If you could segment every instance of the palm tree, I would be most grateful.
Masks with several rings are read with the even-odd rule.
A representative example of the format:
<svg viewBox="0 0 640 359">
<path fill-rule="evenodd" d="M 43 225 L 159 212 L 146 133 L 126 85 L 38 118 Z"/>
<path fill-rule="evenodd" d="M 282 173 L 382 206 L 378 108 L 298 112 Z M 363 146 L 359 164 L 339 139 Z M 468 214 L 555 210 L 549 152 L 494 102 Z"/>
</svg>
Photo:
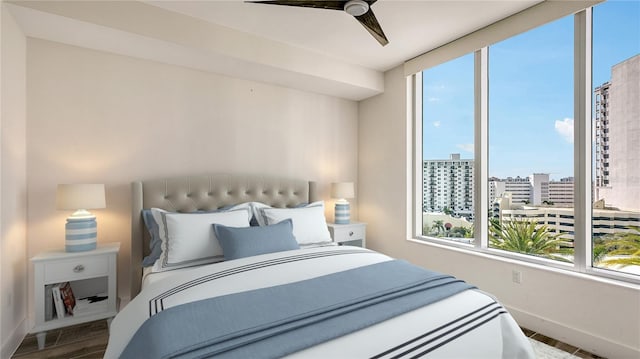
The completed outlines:
<svg viewBox="0 0 640 359">
<path fill-rule="evenodd" d="M 472 227 L 469 227 L 458 226 L 451 228 L 448 235 L 453 238 L 473 238 L 473 231 Z"/>
<path fill-rule="evenodd" d="M 443 220 L 435 220 L 431 228 L 436 231 L 436 234 L 439 235 L 442 233 L 440 232 L 444 232 L 445 228 L 444 229 L 444 224 Z"/>
<path fill-rule="evenodd" d="M 606 247 L 605 242 L 602 238 L 594 238 L 593 241 L 592 256 L 594 265 L 598 265 L 601 261 L 605 259 L 606 256 L 608 251 Z"/>
<path fill-rule="evenodd" d="M 489 239 L 491 247 L 504 250 L 539 256 L 551 259 L 567 262 L 572 262 L 559 254 L 572 254 L 572 249 L 568 247 L 570 243 L 560 238 L 560 234 L 555 234 L 550 231 L 547 225 L 539 225 L 534 221 L 515 219 L 502 222 L 496 219 L 491 219 L 489 226 Z"/>
<path fill-rule="evenodd" d="M 472 223 L 469 229 L 469 231 L 465 236 L 465 238 L 474 238 L 475 236 L 475 223 Z"/>
<path fill-rule="evenodd" d="M 640 226 L 629 226 L 630 232 L 617 232 L 611 235 L 606 235 L 599 244 L 594 245 L 594 262 L 606 266 L 619 265 L 623 267 L 634 265 L 640 266 Z M 595 256 L 597 252 L 601 252 L 604 251 L 604 255 Z M 616 258 L 605 258 L 608 256 L 625 256 Z"/>
</svg>

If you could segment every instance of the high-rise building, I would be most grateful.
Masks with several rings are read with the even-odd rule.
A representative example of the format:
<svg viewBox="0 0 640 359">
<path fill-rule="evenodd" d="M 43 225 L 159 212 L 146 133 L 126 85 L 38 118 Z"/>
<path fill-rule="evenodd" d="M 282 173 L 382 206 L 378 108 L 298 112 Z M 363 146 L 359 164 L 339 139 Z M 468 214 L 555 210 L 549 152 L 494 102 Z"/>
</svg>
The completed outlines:
<svg viewBox="0 0 640 359">
<path fill-rule="evenodd" d="M 447 208 L 455 216 L 461 216 L 472 220 L 474 213 L 474 200 L 473 196 L 474 176 L 474 161 L 470 159 L 461 159 L 459 154 L 451 154 L 449 159 L 423 161 L 423 212 L 444 212 Z M 552 205 L 560 207 L 569 207 L 573 205 L 573 177 L 564 178 L 559 181 L 550 181 L 549 174 L 535 173 L 527 177 L 510 177 L 503 179 L 493 177 L 489 179 L 489 200 L 492 204 L 495 199 L 503 196 L 508 192 L 512 203 L 538 205 Z"/>
<path fill-rule="evenodd" d="M 512 201 L 515 203 L 531 203 L 531 191 L 532 191 L 530 179 L 527 177 L 518 177 L 509 177 L 502 179 L 494 177 L 489 178 L 489 202 L 492 203 L 498 197 L 502 197 L 504 193 L 510 193 Z"/>
<path fill-rule="evenodd" d="M 574 195 L 574 181 L 573 177 L 569 177 L 563 178 L 558 181 L 550 180 L 549 174 L 543 173 L 535 173 L 527 177 L 509 177 L 502 179 L 493 177 L 489 179 L 489 202 L 494 203 L 495 199 L 503 197 L 505 193 L 509 193 L 510 200 L 514 203 L 524 204 L 528 204 L 536 206 L 545 205 L 552 205 L 558 207 L 569 207 L 573 206 Z"/>
<path fill-rule="evenodd" d="M 574 204 L 574 177 L 566 177 L 561 179 L 558 181 L 549 181 L 549 190 L 548 203 L 552 204 L 556 207 L 572 207 Z"/>
<path fill-rule="evenodd" d="M 449 159 L 445 160 L 427 160 L 423 161 L 423 212 L 444 212 L 446 207 L 456 216 L 462 216 L 472 220 L 474 212 L 473 185 L 473 179 L 474 159 L 461 159 L 459 154 L 451 154 Z"/>
<path fill-rule="evenodd" d="M 531 185 L 531 197 L 530 204 L 535 205 L 541 205 L 549 201 L 549 174 L 539 173 L 535 173 L 531 175 L 530 174 L 529 178 Z"/>
<path fill-rule="evenodd" d="M 607 206 L 634 211 L 640 210 L 640 100 L 640 55 L 637 55 L 611 67 L 611 80 L 595 89 L 595 127 L 596 184 L 594 201 L 603 199 Z"/>
<path fill-rule="evenodd" d="M 595 104 L 594 109 L 596 138 L 595 149 L 595 163 L 596 187 L 607 187 L 609 184 L 609 120 L 608 111 L 610 82 L 606 82 L 594 89 L 594 95 Z"/>
</svg>

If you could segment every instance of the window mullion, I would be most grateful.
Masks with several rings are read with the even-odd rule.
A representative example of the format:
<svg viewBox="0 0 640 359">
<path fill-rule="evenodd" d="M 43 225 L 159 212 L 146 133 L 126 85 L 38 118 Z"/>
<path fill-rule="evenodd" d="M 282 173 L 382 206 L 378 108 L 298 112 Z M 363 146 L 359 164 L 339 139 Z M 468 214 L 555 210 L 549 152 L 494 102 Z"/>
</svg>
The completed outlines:
<svg viewBox="0 0 640 359">
<path fill-rule="evenodd" d="M 485 47 L 475 52 L 474 68 L 474 177 L 474 226 L 475 246 L 481 248 L 488 248 L 488 216 L 489 210 L 488 177 L 488 48 Z"/>
<path fill-rule="evenodd" d="M 422 159 L 423 147 L 422 127 L 423 105 L 423 80 L 422 71 L 407 77 L 407 91 L 408 95 L 407 102 L 407 107 L 410 114 L 408 120 L 408 128 L 412 128 L 413 132 L 408 134 L 412 139 L 412 148 L 411 150 L 413 161 L 411 165 L 414 169 L 412 178 L 408 185 L 413 187 L 413 193 L 409 193 L 412 199 L 408 201 L 412 206 L 409 210 L 413 217 L 411 222 L 413 225 L 409 232 L 412 238 L 415 238 L 423 235 L 422 230 L 423 222 L 422 195 L 424 190 L 422 185 L 423 165 L 423 157 Z M 414 194 L 420 194 L 419 196 Z"/>
<path fill-rule="evenodd" d="M 576 14 L 574 20 L 574 125 L 574 171 L 575 175 L 574 188 L 575 193 L 574 204 L 574 263 L 576 270 L 584 272 L 592 266 L 592 209 L 592 124 L 591 113 L 592 99 L 591 92 L 592 86 L 591 67 L 592 63 L 591 50 L 591 29 L 592 9 L 588 8 Z"/>
</svg>

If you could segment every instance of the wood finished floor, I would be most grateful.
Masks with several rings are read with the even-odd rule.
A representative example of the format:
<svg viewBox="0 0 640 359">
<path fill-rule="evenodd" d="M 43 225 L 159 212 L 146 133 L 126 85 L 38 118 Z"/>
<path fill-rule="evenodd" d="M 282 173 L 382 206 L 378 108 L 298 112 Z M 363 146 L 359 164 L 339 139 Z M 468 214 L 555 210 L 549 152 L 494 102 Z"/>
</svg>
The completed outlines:
<svg viewBox="0 0 640 359">
<path fill-rule="evenodd" d="M 97 321 L 54 330 L 47 332 L 46 344 L 44 350 L 38 350 L 36 337 L 32 334 L 28 335 L 23 341 L 18 349 L 12 358 L 21 359 L 29 358 L 36 359 L 44 358 L 77 359 L 102 358 L 105 352 L 108 340 L 108 328 L 106 320 Z M 523 332 L 528 337 L 572 354 L 580 358 L 603 359 L 602 357 L 592 354 L 573 346 L 558 341 L 527 329 L 523 328 Z"/>
<path fill-rule="evenodd" d="M 522 328 L 525 335 L 530 338 L 556 348 L 563 351 L 574 355 L 580 358 L 597 359 L 606 359 L 604 358 L 588 352 L 576 347 L 559 341 L 528 329 Z"/>
<path fill-rule="evenodd" d="M 103 358 L 109 338 L 107 320 L 101 320 L 53 330 L 47 332 L 45 348 L 42 350 L 38 350 L 35 334 L 30 334 L 26 336 L 12 358 L 18 358 L 22 359 L 29 358 L 55 358 L 74 359 Z"/>
</svg>

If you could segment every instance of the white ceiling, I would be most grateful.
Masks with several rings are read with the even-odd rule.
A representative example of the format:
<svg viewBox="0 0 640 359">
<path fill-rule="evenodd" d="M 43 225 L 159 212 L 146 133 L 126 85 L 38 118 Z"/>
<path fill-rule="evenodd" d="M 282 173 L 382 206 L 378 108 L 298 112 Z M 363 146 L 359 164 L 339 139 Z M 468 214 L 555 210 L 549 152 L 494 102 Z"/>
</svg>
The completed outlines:
<svg viewBox="0 0 640 359">
<path fill-rule="evenodd" d="M 484 0 L 451 1 L 441 0 L 378 0 L 372 8 L 390 43 L 383 48 L 352 16 L 340 11 L 247 3 L 240 0 L 186 1 L 124 1 L 41 2 L 19 1 L 7 5 L 28 36 L 168 63 L 259 81 L 357 100 L 372 96 L 385 90 L 383 72 L 401 64 L 405 61 L 541 2 L 537 0 L 488 1 Z"/>
<path fill-rule="evenodd" d="M 390 42 L 387 46 L 383 47 L 351 16 L 342 11 L 249 3 L 239 0 L 213 1 L 146 1 L 150 4 L 231 28 L 327 55 L 343 61 L 381 71 L 385 71 L 407 60 L 529 7 L 542 1 L 536 0 L 487 1 L 482 0 L 380 0 L 373 4 L 372 9 Z"/>
</svg>

